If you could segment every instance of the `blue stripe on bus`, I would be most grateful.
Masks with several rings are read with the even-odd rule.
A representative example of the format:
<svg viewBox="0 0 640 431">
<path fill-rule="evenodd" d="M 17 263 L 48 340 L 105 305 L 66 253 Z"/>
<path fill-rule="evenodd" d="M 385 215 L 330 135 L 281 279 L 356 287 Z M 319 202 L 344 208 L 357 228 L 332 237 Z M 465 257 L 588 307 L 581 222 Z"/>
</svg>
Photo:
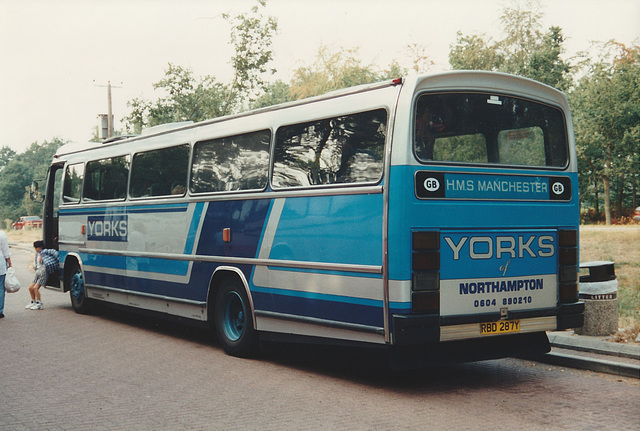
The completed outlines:
<svg viewBox="0 0 640 431">
<path fill-rule="evenodd" d="M 153 280 L 122 275 L 103 273 L 85 269 L 85 283 L 89 286 L 107 286 L 116 288 L 126 290 L 132 293 L 142 293 L 180 299 L 200 301 L 204 302 L 205 293 L 204 295 L 201 286 L 197 286 L 193 284 L 181 284 L 173 282 L 161 280 Z"/>
<path fill-rule="evenodd" d="M 383 327 L 383 318 L 382 305 L 380 301 L 369 301 L 365 300 L 361 304 L 353 298 L 342 298 L 352 302 L 345 302 L 291 295 L 282 295 L 271 292 L 260 292 L 254 291 L 252 295 L 256 310 L 268 311 L 298 316 L 316 318 L 324 320 L 334 321 L 379 327 Z M 330 297 L 326 294 L 325 298 Z"/>
<path fill-rule="evenodd" d="M 190 262 L 188 261 L 180 261 L 167 259 L 138 257 L 132 258 L 124 256 L 103 255 L 83 253 L 79 253 L 84 265 L 94 267 L 94 272 L 100 268 L 136 271 L 163 274 L 169 274 L 183 276 L 187 274 Z M 135 266 L 128 265 L 128 261 L 135 261 Z"/>
<path fill-rule="evenodd" d="M 325 294 L 314 292 L 299 291 L 286 289 L 277 289 L 252 286 L 251 291 L 252 293 L 256 292 L 265 294 L 286 296 L 303 298 L 317 300 L 323 300 L 327 301 L 345 303 L 362 305 L 378 307 L 382 307 L 382 300 L 377 300 L 364 298 L 350 297 L 337 295 Z"/>
<path fill-rule="evenodd" d="M 196 236 L 204 206 L 204 202 L 198 202 L 195 206 L 190 225 L 184 250 L 184 254 L 192 254 L 194 250 L 194 246 L 196 238 Z"/>
<path fill-rule="evenodd" d="M 398 312 L 406 313 L 407 311 L 411 311 L 412 305 L 410 302 L 390 302 L 389 305 L 390 311 L 391 313 Z"/>
<path fill-rule="evenodd" d="M 209 202 L 204 215 L 204 219 L 200 233 L 200 239 L 197 244 L 196 251 L 197 255 L 214 256 L 247 257 L 252 258 L 256 256 L 258 244 L 263 231 L 267 213 L 270 207 L 271 201 L 266 199 L 255 199 L 251 200 L 238 200 Z M 223 232 L 226 228 L 230 229 L 232 240 L 228 243 L 223 241 Z"/>
<path fill-rule="evenodd" d="M 60 215 L 84 215 L 103 214 L 107 212 L 112 213 L 147 213 L 170 212 L 183 212 L 187 211 L 188 205 L 187 203 L 181 203 L 177 204 L 144 205 L 128 206 L 117 206 L 103 207 L 81 208 L 60 208 Z"/>
</svg>

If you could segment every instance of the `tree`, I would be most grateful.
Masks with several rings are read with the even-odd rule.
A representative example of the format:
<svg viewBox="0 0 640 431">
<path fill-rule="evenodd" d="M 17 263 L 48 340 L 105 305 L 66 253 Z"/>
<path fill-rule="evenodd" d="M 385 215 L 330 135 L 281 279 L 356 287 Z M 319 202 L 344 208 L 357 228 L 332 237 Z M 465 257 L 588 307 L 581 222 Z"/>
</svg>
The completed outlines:
<svg viewBox="0 0 640 431">
<path fill-rule="evenodd" d="M 428 54 L 427 49 L 424 45 L 419 44 L 415 43 L 409 43 L 406 48 L 413 62 L 412 69 L 415 73 L 422 73 L 426 72 L 429 68 L 435 64 Z M 406 74 L 406 70 L 405 70 L 395 61 L 392 65 L 391 69 L 398 68 L 398 71 L 403 71 L 405 72 L 395 76 L 398 77 Z"/>
<path fill-rule="evenodd" d="M 564 38 L 560 27 L 551 27 L 546 34 L 541 31 L 541 22 L 543 15 L 537 1 L 531 0 L 519 6 L 505 8 L 500 19 L 505 33 L 504 39 L 495 42 L 483 35 L 464 35 L 458 31 L 456 43 L 450 48 L 449 61 L 453 69 L 490 70 L 514 74 L 534 79 L 561 90 L 568 90 L 571 84 L 571 65 L 562 59 Z"/>
<path fill-rule="evenodd" d="M 16 218 L 23 215 L 34 215 L 34 209 L 29 200 L 24 198 L 28 193 L 28 189 L 34 178 L 41 178 L 45 177 L 47 170 L 53 156 L 57 150 L 65 142 L 55 137 L 50 143 L 46 141 L 42 144 L 34 143 L 23 153 L 17 155 L 7 163 L 0 173 L 0 220 Z"/>
<path fill-rule="evenodd" d="M 612 223 L 612 185 L 614 181 L 618 184 L 617 193 L 619 202 L 618 211 L 622 210 L 626 184 L 631 184 L 634 201 L 637 188 L 637 176 L 640 169 L 640 158 L 638 150 L 640 146 L 640 46 L 634 45 L 630 47 L 612 41 L 605 44 L 605 51 L 598 60 L 586 62 L 587 72 L 570 96 L 571 105 L 574 113 L 574 123 L 580 166 L 581 184 L 597 192 L 599 181 L 603 184 L 605 218 L 607 225 Z"/>
<path fill-rule="evenodd" d="M 375 82 L 377 77 L 371 65 L 364 65 L 357 55 L 357 49 L 347 49 L 341 48 L 333 53 L 327 46 L 321 46 L 317 54 L 315 63 L 310 66 L 303 66 L 296 70 L 292 79 L 290 91 L 294 99 L 301 99 L 360 84 Z"/>
<path fill-rule="evenodd" d="M 257 109 L 274 105 L 291 101 L 290 89 L 289 85 L 278 79 L 277 81 L 266 86 L 265 91 L 260 97 L 250 105 L 250 109 Z"/>
<path fill-rule="evenodd" d="M 130 114 L 124 119 L 128 130 L 138 134 L 143 128 L 172 122 L 191 121 L 195 122 L 223 115 L 228 110 L 227 103 L 234 103 L 227 96 L 229 92 L 229 87 L 217 82 L 212 76 L 206 76 L 198 80 L 194 78 L 191 70 L 169 63 L 164 78 L 153 84 L 153 89 L 162 91 L 166 96 L 158 98 L 155 103 L 139 98 L 134 98 L 126 104 L 131 109 Z"/>
<path fill-rule="evenodd" d="M 255 5 L 248 14 L 241 14 L 232 18 L 229 14 L 223 14 L 224 18 L 232 25 L 230 39 L 235 51 L 231 61 L 234 71 L 234 77 L 230 86 L 229 99 L 238 98 L 247 105 L 253 102 L 265 90 L 266 82 L 263 78 L 265 73 L 275 73 L 275 69 L 267 69 L 267 65 L 273 60 L 273 53 L 271 49 L 272 39 L 277 30 L 277 19 L 273 17 L 265 17 L 260 14 L 258 5 Z M 266 0 L 257 0 L 261 7 L 266 7 Z M 229 107 L 230 103 L 225 104 Z"/>
<path fill-rule="evenodd" d="M 457 32 L 457 39 L 455 45 L 451 47 L 449 58 L 449 63 L 454 70 L 498 70 L 503 61 L 492 40 L 484 35 L 464 35 L 460 32 Z"/>
<path fill-rule="evenodd" d="M 396 78 L 406 74 L 407 70 L 403 68 L 394 60 L 387 71 L 377 71 L 373 65 L 365 65 L 358 56 L 358 50 L 341 48 L 332 52 L 327 46 L 320 46 L 315 62 L 310 66 L 303 66 L 295 71 L 291 82 L 290 91 L 292 98 L 297 100 L 322 94 L 332 91 L 357 85 L 377 82 L 387 79 Z"/>
<path fill-rule="evenodd" d="M 275 72 L 266 68 L 273 56 L 271 49 L 272 38 L 277 29 L 277 20 L 272 17 L 263 17 L 259 12 L 258 6 L 254 6 L 249 13 L 232 17 L 228 14 L 222 15 L 231 25 L 230 40 L 236 52 L 230 60 L 235 74 L 230 84 L 219 83 L 214 76 L 209 75 L 199 78 L 194 77 L 192 70 L 170 63 L 165 71 L 165 76 L 153 85 L 154 90 L 158 90 L 163 94 L 154 102 L 140 98 L 135 98 L 126 103 L 131 112 L 124 119 L 128 131 L 139 134 L 143 128 L 172 122 L 191 121 L 196 122 L 233 113 L 240 109 L 245 109 L 269 88 L 262 75 Z M 266 7 L 266 0 L 258 0 L 259 6 Z"/>
<path fill-rule="evenodd" d="M 7 146 L 3 146 L 0 150 L 0 172 L 3 172 L 2 171 L 7 164 L 15 157 L 16 153 L 14 150 Z"/>
</svg>

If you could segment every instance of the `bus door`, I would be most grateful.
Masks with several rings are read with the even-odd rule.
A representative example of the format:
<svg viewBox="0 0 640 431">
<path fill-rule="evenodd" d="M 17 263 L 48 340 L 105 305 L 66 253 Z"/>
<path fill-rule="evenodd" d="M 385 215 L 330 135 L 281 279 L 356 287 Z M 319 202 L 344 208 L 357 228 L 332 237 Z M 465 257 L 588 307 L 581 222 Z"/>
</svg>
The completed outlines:
<svg viewBox="0 0 640 431">
<path fill-rule="evenodd" d="M 43 238 L 46 248 L 50 248 L 58 250 L 59 222 L 59 206 L 62 187 L 63 171 L 64 163 L 51 165 L 46 181 L 43 206 Z M 63 290 L 60 281 L 62 271 L 61 269 L 59 273 L 53 273 L 49 275 L 46 287 L 55 290 Z M 34 182 L 37 191 L 37 183 Z M 32 193 L 32 198 L 34 197 L 34 193 Z"/>
</svg>

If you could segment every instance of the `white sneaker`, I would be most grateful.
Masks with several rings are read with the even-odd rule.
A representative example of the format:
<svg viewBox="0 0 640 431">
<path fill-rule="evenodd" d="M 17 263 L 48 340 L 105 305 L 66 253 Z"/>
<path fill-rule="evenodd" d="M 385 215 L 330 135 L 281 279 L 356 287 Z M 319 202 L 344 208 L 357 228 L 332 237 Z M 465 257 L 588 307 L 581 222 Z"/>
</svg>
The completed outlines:
<svg viewBox="0 0 640 431">
<path fill-rule="evenodd" d="M 32 309 L 30 308 L 36 304 L 34 301 L 33 301 L 31 302 L 25 306 L 25 309 Z"/>
<path fill-rule="evenodd" d="M 42 310 L 43 308 L 43 304 L 40 302 L 38 302 L 36 303 L 29 308 L 32 310 Z"/>
</svg>

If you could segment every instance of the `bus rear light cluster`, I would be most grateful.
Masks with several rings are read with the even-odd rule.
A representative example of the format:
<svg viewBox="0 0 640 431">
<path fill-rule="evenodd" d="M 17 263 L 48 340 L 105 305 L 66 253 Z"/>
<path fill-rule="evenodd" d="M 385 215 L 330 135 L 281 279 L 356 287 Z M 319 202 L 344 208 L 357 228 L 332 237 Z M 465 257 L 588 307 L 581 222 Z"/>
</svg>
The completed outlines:
<svg viewBox="0 0 640 431">
<path fill-rule="evenodd" d="M 412 234 L 412 311 L 424 313 L 439 313 L 440 297 L 439 293 L 440 275 L 440 236 L 438 231 L 414 231 Z"/>
<path fill-rule="evenodd" d="M 578 272 L 579 268 L 578 261 L 578 234 L 577 230 L 559 230 L 558 234 L 559 238 L 559 303 L 572 303 L 578 301 Z"/>
</svg>

